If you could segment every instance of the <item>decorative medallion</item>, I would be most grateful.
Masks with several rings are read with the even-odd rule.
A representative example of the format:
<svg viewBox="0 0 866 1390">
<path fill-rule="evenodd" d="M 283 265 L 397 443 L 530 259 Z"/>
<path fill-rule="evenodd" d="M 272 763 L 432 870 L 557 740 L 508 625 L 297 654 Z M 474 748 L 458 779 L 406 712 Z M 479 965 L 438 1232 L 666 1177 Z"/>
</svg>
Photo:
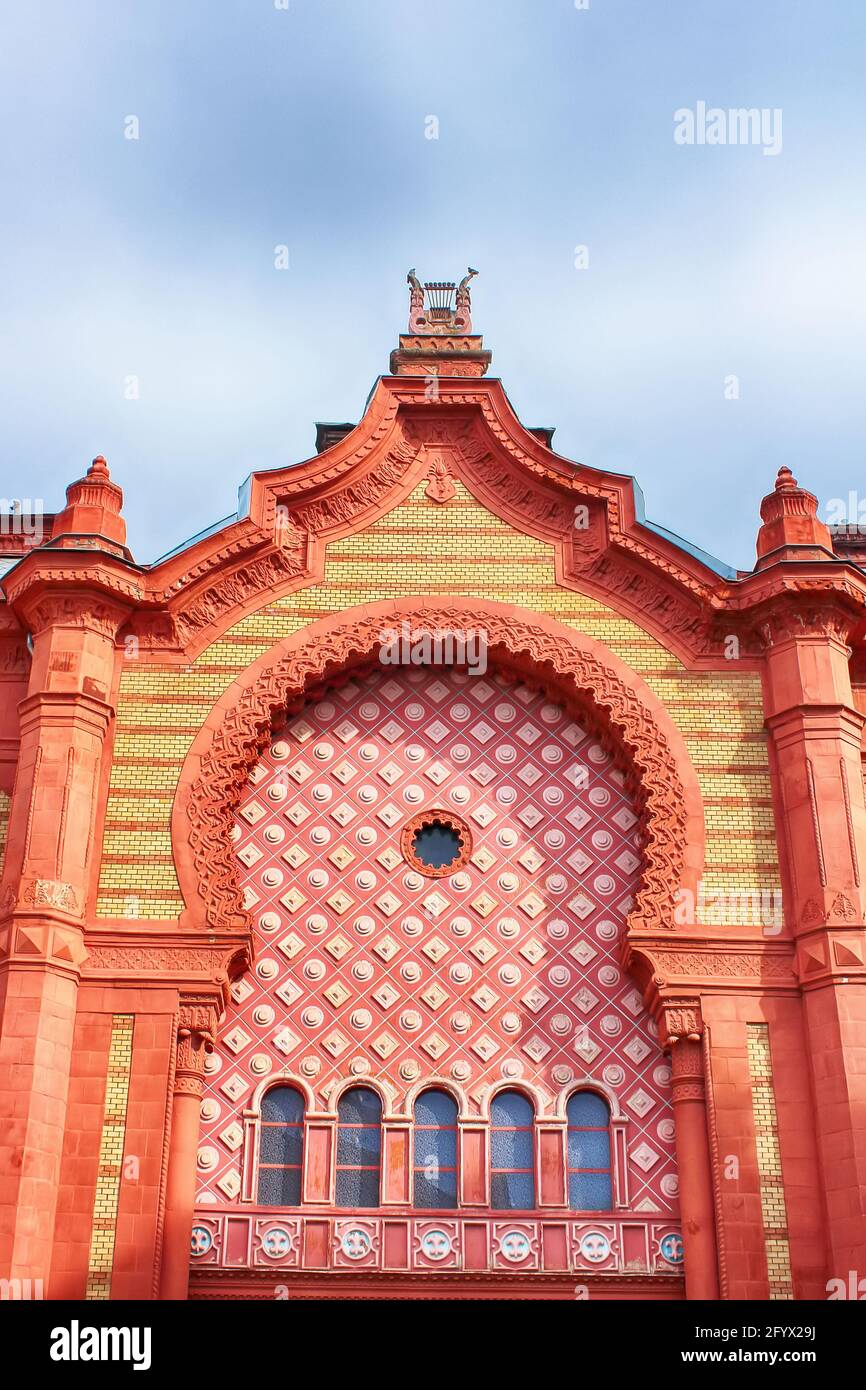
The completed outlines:
<svg viewBox="0 0 866 1390">
<path fill-rule="evenodd" d="M 191 1232 L 190 1248 L 192 1257 L 200 1257 L 208 1253 L 213 1244 L 213 1234 L 207 1227 L 200 1225 L 194 1225 Z"/>
<path fill-rule="evenodd" d="M 400 847 L 403 857 L 413 870 L 429 878 L 442 878 L 456 873 L 466 865 L 472 854 L 472 837 L 469 827 L 463 819 L 448 809 L 436 807 L 416 814 L 405 823 L 401 834 Z"/>
<path fill-rule="evenodd" d="M 369 1254 L 371 1247 L 371 1237 L 368 1232 L 360 1228 L 352 1227 L 342 1235 L 340 1245 L 342 1252 L 348 1259 L 355 1260 L 363 1259 Z"/>
</svg>

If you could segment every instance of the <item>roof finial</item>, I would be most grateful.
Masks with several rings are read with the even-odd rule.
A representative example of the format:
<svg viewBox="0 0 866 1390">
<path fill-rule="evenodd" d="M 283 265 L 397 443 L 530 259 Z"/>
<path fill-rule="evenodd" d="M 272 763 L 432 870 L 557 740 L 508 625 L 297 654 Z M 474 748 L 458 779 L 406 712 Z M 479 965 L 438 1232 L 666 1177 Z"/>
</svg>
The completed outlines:
<svg viewBox="0 0 866 1390">
<path fill-rule="evenodd" d="M 832 540 L 827 527 L 818 517 L 818 501 L 816 496 L 800 486 L 789 467 L 783 465 L 778 470 L 773 491 L 763 498 L 760 507 L 762 522 L 757 538 L 757 558 L 756 569 L 763 569 L 772 564 L 788 561 L 833 560 Z"/>
<path fill-rule="evenodd" d="M 448 335 L 471 333 L 471 299 L 469 287 L 470 282 L 479 272 L 470 266 L 460 282 L 427 282 L 422 285 L 413 268 L 407 273 L 407 282 L 410 287 L 409 333 Z"/>
</svg>

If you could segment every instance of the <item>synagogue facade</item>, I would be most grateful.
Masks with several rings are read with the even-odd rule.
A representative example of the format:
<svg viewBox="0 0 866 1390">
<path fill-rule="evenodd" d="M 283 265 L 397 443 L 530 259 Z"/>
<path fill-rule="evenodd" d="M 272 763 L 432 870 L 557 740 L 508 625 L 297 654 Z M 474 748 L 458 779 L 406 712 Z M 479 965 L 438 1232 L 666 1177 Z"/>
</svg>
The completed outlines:
<svg viewBox="0 0 866 1390">
<path fill-rule="evenodd" d="M 761 506 L 754 568 L 736 572 L 647 520 L 635 481 L 560 457 L 550 429 L 521 424 L 471 322 L 470 281 L 423 284 L 410 273 L 410 321 L 358 424 L 319 424 L 311 460 L 253 474 L 241 488 L 237 515 L 146 566 L 127 549 L 121 489 L 101 456 L 69 487 L 62 511 L 0 534 L 0 1279 L 38 1282 L 49 1299 L 435 1297 L 788 1300 L 827 1297 L 828 1282 L 866 1268 L 866 807 L 862 759 L 866 676 L 866 551 L 819 520 L 816 498 L 782 467 Z"/>
</svg>

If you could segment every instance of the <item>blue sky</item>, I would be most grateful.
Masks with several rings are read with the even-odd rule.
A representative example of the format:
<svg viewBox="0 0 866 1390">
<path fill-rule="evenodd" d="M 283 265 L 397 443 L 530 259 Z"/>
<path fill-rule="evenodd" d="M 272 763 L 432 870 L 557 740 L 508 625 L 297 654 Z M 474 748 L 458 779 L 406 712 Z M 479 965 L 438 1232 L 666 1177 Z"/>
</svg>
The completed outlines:
<svg viewBox="0 0 866 1390">
<path fill-rule="evenodd" d="M 0 495 L 44 498 L 48 511 L 61 505 L 64 487 L 101 451 L 122 487 L 135 558 L 148 562 L 235 508 L 237 487 L 251 469 L 282 466 L 312 454 L 315 420 L 355 420 L 406 319 L 408 266 L 425 278 L 456 278 L 475 265 L 473 316 L 523 423 L 554 425 L 559 453 L 639 478 L 649 517 L 739 567 L 752 565 L 759 502 L 783 462 L 823 500 L 866 490 L 864 459 L 866 8 L 859 0 L 591 1 L 587 11 L 566 0 L 288 0 L 119 0 L 3 0 L 0 40 L 0 421 Z M 698 104 L 782 110 L 782 153 L 769 157 L 756 145 L 676 145 L 673 112 Z M 277 244 L 289 246 L 290 269 L 273 268 Z M 140 139 L 123 138 L 127 116 L 139 118 Z M 589 247 L 589 268 L 575 269 L 575 246 Z M 439 119 L 439 139 L 424 138 L 428 115 Z M 138 377 L 139 400 L 125 399 L 127 377 Z M 739 399 L 725 399 L 728 376 L 739 378 Z"/>
</svg>

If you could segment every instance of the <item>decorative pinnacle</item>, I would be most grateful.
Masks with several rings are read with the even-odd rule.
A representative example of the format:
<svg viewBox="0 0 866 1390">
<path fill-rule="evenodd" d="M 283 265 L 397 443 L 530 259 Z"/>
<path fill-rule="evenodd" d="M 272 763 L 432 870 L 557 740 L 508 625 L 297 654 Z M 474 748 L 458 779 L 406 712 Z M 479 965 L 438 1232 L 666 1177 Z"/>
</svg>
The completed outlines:
<svg viewBox="0 0 866 1390">
<path fill-rule="evenodd" d="M 779 468 L 775 484 L 775 491 L 791 490 L 798 489 L 799 485 L 790 468 L 784 465 Z"/>
<path fill-rule="evenodd" d="M 784 465 L 779 468 L 773 491 L 764 497 L 760 505 L 762 523 L 757 536 L 757 569 L 785 561 L 822 560 L 833 560 L 833 548 L 831 536 L 826 526 L 818 517 L 818 498 L 799 485 L 790 468 Z"/>
</svg>

